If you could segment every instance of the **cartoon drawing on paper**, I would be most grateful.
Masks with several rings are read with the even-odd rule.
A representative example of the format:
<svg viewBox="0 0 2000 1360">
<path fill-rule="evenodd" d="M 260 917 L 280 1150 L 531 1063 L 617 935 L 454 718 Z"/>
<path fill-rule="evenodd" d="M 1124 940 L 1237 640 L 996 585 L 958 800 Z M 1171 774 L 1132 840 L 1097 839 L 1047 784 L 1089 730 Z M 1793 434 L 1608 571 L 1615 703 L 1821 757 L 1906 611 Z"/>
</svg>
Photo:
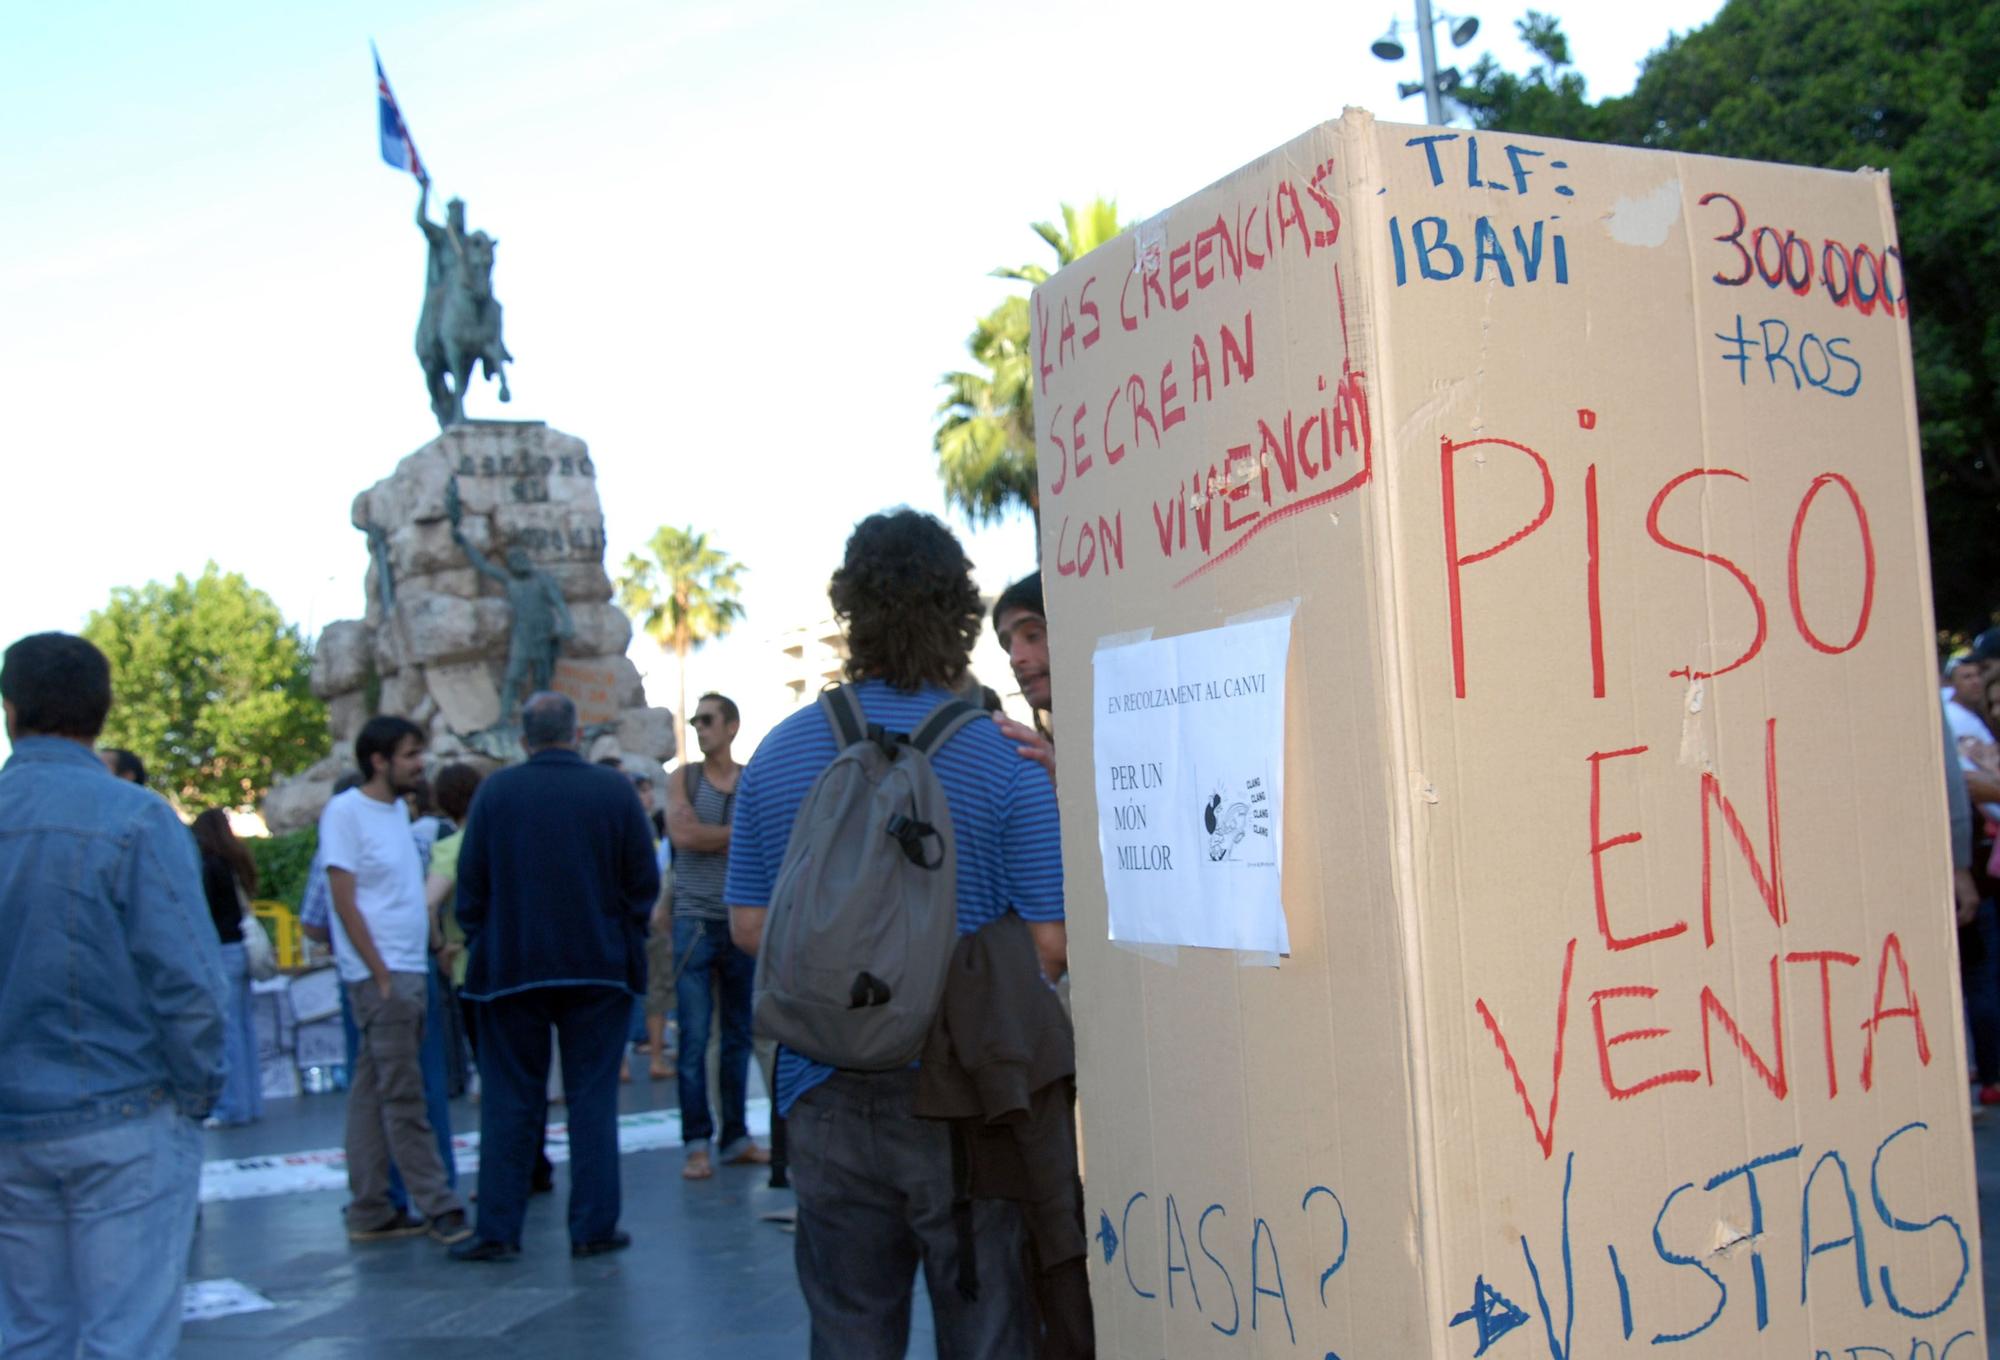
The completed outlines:
<svg viewBox="0 0 2000 1360">
<path fill-rule="evenodd" d="M 1268 866 L 1276 859 L 1272 850 L 1267 777 L 1260 773 L 1238 779 L 1218 780 L 1200 809 L 1209 861 Z"/>
<path fill-rule="evenodd" d="M 1229 859 L 1244 838 L 1248 828 L 1248 805 L 1242 802 L 1232 802 L 1225 807 L 1222 793 L 1211 794 L 1203 810 L 1203 821 L 1208 837 L 1208 855 L 1213 862 Z"/>
</svg>

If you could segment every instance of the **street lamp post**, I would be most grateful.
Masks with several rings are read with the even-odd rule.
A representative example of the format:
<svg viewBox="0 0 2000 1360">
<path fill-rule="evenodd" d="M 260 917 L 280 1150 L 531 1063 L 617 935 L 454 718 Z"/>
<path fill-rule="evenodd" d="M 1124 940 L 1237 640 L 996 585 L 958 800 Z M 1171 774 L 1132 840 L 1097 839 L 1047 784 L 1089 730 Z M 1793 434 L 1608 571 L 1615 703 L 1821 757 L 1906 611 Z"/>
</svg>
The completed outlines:
<svg viewBox="0 0 2000 1360">
<path fill-rule="evenodd" d="M 1427 120 L 1430 125 L 1442 125 L 1445 121 L 1435 47 L 1434 21 L 1429 0 L 1415 0 L 1418 43 Z"/>
<path fill-rule="evenodd" d="M 1446 120 L 1442 99 L 1445 93 L 1457 87 L 1461 76 L 1455 66 L 1440 72 L 1437 65 L 1435 26 L 1438 22 L 1451 24 L 1450 37 L 1454 47 L 1464 47 L 1478 32 L 1478 19 L 1468 16 L 1455 17 L 1447 13 L 1433 13 L 1431 0 L 1415 0 L 1417 40 L 1422 80 L 1417 83 L 1398 83 L 1399 94 L 1406 98 L 1421 91 L 1424 95 L 1427 122 L 1441 126 Z M 1386 61 L 1400 61 L 1407 53 L 1398 36 L 1398 24 L 1392 20 L 1389 31 L 1372 45 L 1373 54 Z"/>
</svg>

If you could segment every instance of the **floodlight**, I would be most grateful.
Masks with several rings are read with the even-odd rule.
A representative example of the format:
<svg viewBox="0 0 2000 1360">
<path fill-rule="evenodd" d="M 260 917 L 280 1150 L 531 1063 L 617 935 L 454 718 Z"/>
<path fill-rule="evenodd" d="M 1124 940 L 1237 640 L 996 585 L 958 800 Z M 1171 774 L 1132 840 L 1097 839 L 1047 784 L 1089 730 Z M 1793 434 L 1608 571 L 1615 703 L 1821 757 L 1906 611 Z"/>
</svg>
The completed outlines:
<svg viewBox="0 0 2000 1360">
<path fill-rule="evenodd" d="M 1472 41 L 1479 29 L 1479 22 L 1476 17 L 1467 16 L 1459 20 L 1450 30 L 1450 37 L 1454 46 L 1463 47 Z"/>
<path fill-rule="evenodd" d="M 1399 28 L 1398 21 L 1392 19 L 1391 25 L 1385 34 L 1370 47 L 1373 54 L 1385 61 L 1400 61 L 1405 55 L 1405 49 L 1398 36 Z"/>
</svg>

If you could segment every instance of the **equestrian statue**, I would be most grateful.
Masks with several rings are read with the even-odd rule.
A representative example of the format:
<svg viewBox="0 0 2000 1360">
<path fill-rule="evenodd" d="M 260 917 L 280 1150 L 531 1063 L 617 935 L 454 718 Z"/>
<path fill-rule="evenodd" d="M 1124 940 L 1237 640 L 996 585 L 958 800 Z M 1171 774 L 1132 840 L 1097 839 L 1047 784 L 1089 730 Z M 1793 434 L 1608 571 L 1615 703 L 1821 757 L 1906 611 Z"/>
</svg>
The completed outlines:
<svg viewBox="0 0 2000 1360">
<path fill-rule="evenodd" d="M 424 371 L 432 409 L 442 429 L 465 422 L 464 398 L 475 363 L 481 365 L 485 379 L 499 378 L 501 402 L 511 401 L 504 365 L 512 360 L 502 338 L 502 307 L 492 296 L 491 278 L 496 240 L 482 230 L 466 234 L 463 200 L 453 197 L 447 204 L 444 224 L 439 225 L 428 218 L 429 182 L 424 181 L 415 219 L 428 243 L 426 291 L 414 345 Z"/>
</svg>

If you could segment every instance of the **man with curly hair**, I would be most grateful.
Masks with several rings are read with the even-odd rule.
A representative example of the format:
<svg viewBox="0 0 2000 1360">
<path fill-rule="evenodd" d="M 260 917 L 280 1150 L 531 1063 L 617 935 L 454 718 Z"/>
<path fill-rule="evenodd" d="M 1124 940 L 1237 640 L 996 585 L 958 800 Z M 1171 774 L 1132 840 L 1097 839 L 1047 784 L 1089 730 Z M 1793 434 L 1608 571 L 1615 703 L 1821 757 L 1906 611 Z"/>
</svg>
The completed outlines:
<svg viewBox="0 0 2000 1360">
<path fill-rule="evenodd" d="M 859 1360 L 906 1355 L 913 1278 L 922 1264 L 941 1357 L 1026 1357 L 1034 1351 L 1035 1324 L 1022 1263 L 1024 1232 L 1019 1206 L 1000 1200 L 972 1200 L 975 1289 L 961 1289 L 950 1134 L 945 1123 L 912 1115 L 916 1071 L 840 1072 L 780 1048 L 775 1101 L 787 1124 L 798 1209 L 795 1261 L 812 1320 L 812 1356 Z M 908 733 L 961 686 L 985 614 L 961 545 L 936 518 L 906 509 L 871 516 L 855 528 L 830 587 L 831 603 L 847 632 L 849 678 L 870 724 Z M 931 762 L 949 802 L 956 857 L 956 925 L 963 936 L 1013 910 L 1027 922 L 1045 975 L 1055 980 L 1066 967 L 1060 848 L 1054 788 L 1041 764 L 1021 758 L 997 724 L 972 723 L 938 749 Z M 817 778 L 839 754 L 824 715 L 816 704 L 793 713 L 764 740 L 740 777 L 725 894 L 736 944 L 754 955 L 796 814 Z"/>
</svg>

